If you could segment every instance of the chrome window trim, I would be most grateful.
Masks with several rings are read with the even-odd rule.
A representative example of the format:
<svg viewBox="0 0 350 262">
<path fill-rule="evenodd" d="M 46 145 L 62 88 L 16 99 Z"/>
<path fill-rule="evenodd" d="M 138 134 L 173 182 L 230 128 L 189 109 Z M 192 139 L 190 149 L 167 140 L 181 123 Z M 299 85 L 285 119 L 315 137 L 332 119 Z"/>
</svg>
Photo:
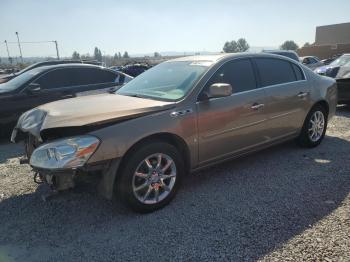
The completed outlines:
<svg viewBox="0 0 350 262">
<path fill-rule="evenodd" d="M 286 82 L 284 83 L 271 85 L 259 88 L 257 89 L 266 89 L 276 87 L 276 86 L 287 85 L 294 83 L 305 82 L 307 82 L 307 80 L 296 80 L 298 81 Z"/>
</svg>

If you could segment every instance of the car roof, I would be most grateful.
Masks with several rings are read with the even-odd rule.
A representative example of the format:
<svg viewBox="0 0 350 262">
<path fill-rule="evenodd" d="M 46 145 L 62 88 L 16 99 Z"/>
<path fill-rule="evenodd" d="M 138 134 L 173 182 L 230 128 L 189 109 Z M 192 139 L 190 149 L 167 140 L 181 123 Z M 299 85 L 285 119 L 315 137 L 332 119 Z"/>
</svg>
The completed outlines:
<svg viewBox="0 0 350 262">
<path fill-rule="evenodd" d="M 221 53 L 223 54 L 209 55 L 202 55 L 190 56 L 186 56 L 169 60 L 170 61 L 204 61 L 208 61 L 215 62 L 224 57 L 229 56 L 234 54 Z"/>
<path fill-rule="evenodd" d="M 213 55 L 206 55 L 190 56 L 182 57 L 174 59 L 167 61 L 186 61 L 191 62 L 191 61 L 195 62 L 206 61 L 210 62 L 215 63 L 223 59 L 247 57 L 271 57 L 288 60 L 291 61 L 296 62 L 296 60 L 280 55 L 269 53 L 255 53 L 245 52 L 243 53 L 225 53 Z"/>
<path fill-rule="evenodd" d="M 275 50 L 264 50 L 261 52 L 272 53 L 276 52 L 281 53 L 295 53 L 296 55 L 296 52 L 292 50 L 281 50 L 277 49 Z"/>
<path fill-rule="evenodd" d="M 89 64 L 75 63 L 68 63 L 64 64 L 60 64 L 44 66 L 38 67 L 31 70 L 36 70 L 45 71 L 50 69 L 63 68 L 94 68 L 105 69 L 110 71 L 114 71 L 101 66 Z"/>
</svg>

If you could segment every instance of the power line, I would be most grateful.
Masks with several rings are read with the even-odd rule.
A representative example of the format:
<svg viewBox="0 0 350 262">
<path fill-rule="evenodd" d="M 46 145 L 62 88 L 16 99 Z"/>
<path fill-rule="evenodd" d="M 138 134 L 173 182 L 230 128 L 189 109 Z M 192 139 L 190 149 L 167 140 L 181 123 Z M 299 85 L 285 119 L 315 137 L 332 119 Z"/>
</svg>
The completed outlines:
<svg viewBox="0 0 350 262">
<path fill-rule="evenodd" d="M 44 43 L 53 43 L 57 41 L 52 40 L 54 41 L 23 41 L 25 42 L 21 41 L 20 43 L 23 44 L 29 44 Z M 18 44 L 18 42 L 6 42 L 9 44 Z M 5 43 L 0 43 L 3 44 Z"/>
<path fill-rule="evenodd" d="M 56 53 L 57 59 L 60 59 L 58 47 L 58 42 L 56 40 L 46 41 L 19 41 L 19 38 L 17 42 L 9 42 L 5 40 L 5 42 L 0 44 L 5 44 L 8 51 L 8 44 L 18 44 L 20 52 L 20 56 L 23 61 L 21 46 L 19 45 L 24 44 L 38 44 L 47 43 L 51 43 L 55 44 Z M 9 51 L 8 54 L 9 59 L 10 61 Z M 18 33 L 16 32 L 17 37 L 18 37 Z"/>
</svg>

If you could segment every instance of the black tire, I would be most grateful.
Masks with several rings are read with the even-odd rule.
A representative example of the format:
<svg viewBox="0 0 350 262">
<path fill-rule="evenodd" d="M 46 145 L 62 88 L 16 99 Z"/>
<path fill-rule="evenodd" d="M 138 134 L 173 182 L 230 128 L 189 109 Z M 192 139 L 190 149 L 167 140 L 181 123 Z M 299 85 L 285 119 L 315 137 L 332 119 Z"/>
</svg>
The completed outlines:
<svg viewBox="0 0 350 262">
<path fill-rule="evenodd" d="M 185 171 L 184 166 L 184 162 L 177 148 L 167 143 L 160 141 L 151 141 L 142 144 L 130 152 L 123 161 L 117 182 L 117 194 L 124 205 L 137 212 L 144 213 L 152 212 L 161 208 L 168 204 L 175 196 L 181 183 L 181 179 L 183 176 Z M 176 170 L 176 178 L 171 190 L 165 198 L 158 202 L 150 204 L 142 203 L 135 195 L 133 188 L 133 177 L 139 166 L 147 157 L 158 153 L 167 155 L 172 159 Z"/>
<path fill-rule="evenodd" d="M 27 158 L 30 159 L 31 156 L 34 150 L 39 146 L 39 142 L 37 140 L 33 135 L 29 134 L 28 134 L 25 139 L 24 141 L 25 153 Z"/>
<path fill-rule="evenodd" d="M 13 129 L 11 125 L 0 125 L 0 140 L 7 141 L 5 142 L 10 142 L 11 134 Z"/>
<path fill-rule="evenodd" d="M 304 122 L 303 127 L 299 136 L 297 139 L 297 142 L 300 146 L 305 147 L 312 148 L 318 146 L 322 141 L 325 135 L 327 127 L 328 120 L 328 115 L 327 111 L 322 105 L 318 104 L 311 109 L 306 118 Z M 309 134 L 309 129 L 311 124 L 311 120 L 312 116 L 317 112 L 321 112 L 323 114 L 324 120 L 324 126 L 322 134 L 317 140 L 312 140 Z"/>
</svg>

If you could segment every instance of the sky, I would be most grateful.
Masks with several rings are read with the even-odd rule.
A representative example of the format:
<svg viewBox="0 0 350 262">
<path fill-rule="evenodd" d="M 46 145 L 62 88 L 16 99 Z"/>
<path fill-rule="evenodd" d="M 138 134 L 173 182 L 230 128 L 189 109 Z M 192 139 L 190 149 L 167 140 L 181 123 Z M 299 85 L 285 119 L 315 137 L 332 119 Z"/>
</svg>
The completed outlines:
<svg viewBox="0 0 350 262">
<path fill-rule="evenodd" d="M 75 50 L 82 54 L 88 53 L 92 54 L 95 46 L 102 50 L 102 53 L 109 54 L 126 51 L 130 54 L 143 54 L 156 52 L 179 51 L 177 52 L 204 51 L 217 52 L 222 50 L 224 43 L 229 40 L 235 40 L 244 37 L 252 47 L 278 47 L 286 40 L 294 40 L 297 44 L 302 45 L 306 42 L 314 42 L 316 26 L 346 22 L 350 22 L 350 0 L 294 0 L 290 1 L 280 0 L 173 0 L 132 0 L 128 1 L 112 0 L 62 0 L 58 1 L 32 0 L 0 0 L 0 56 L 7 56 L 4 41 L 12 42 L 17 41 L 15 31 L 19 33 L 20 41 L 35 41 L 58 40 L 60 56 L 70 56 Z M 53 43 L 44 43 L 40 44 L 22 44 L 23 56 L 55 56 L 55 48 Z M 11 56 L 18 56 L 19 52 L 16 44 L 10 43 L 9 47 Z"/>
</svg>

